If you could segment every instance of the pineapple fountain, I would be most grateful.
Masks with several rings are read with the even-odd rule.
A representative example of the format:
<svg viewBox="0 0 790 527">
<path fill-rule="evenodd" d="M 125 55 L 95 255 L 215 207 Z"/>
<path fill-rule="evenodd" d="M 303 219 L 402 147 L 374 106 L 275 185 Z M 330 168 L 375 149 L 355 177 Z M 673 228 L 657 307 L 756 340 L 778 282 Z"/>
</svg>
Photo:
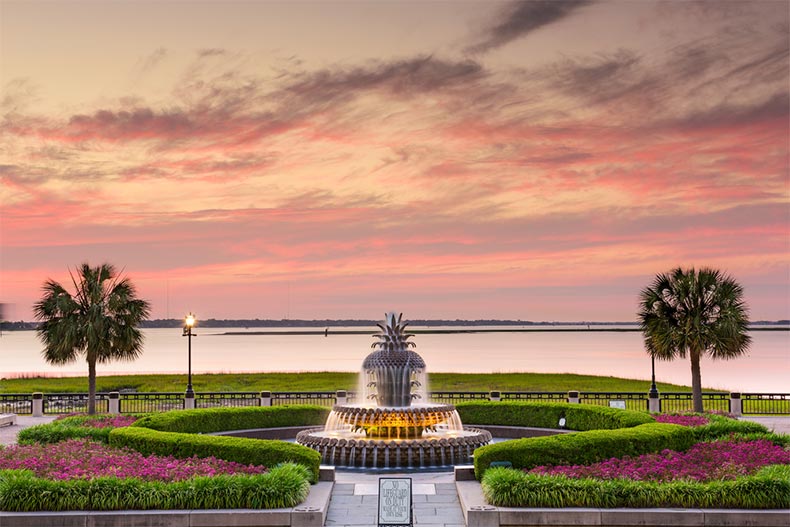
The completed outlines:
<svg viewBox="0 0 790 527">
<path fill-rule="evenodd" d="M 491 434 L 487 431 L 463 426 L 454 405 L 427 402 L 425 363 L 421 356 L 410 349 L 416 345 L 408 340 L 414 335 L 405 333 L 407 323 L 402 323 L 402 316 L 388 313 L 384 324 L 377 324 L 382 331 L 373 337 L 378 339 L 372 346 L 376 350 L 367 356 L 363 362 L 359 394 L 363 403 L 334 406 L 324 427 L 299 432 L 296 439 L 297 443 L 313 448 L 321 454 L 323 463 L 337 466 L 361 468 L 405 468 L 436 467 L 470 463 L 474 449 L 491 442 Z"/>
</svg>

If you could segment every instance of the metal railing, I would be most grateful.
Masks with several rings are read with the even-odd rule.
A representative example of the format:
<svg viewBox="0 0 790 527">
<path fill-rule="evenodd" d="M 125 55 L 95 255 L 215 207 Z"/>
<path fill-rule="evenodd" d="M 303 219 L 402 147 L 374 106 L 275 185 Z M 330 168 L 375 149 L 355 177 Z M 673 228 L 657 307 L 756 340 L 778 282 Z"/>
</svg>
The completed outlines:
<svg viewBox="0 0 790 527">
<path fill-rule="evenodd" d="M 159 412 L 185 408 L 184 397 L 184 393 L 180 392 L 136 392 L 134 393 L 124 393 L 120 394 L 119 409 L 120 413 L 140 413 Z"/>
<path fill-rule="evenodd" d="M 272 406 L 278 405 L 301 404 L 311 404 L 332 407 L 335 403 L 336 395 L 336 391 L 323 391 L 321 392 L 271 392 L 271 402 Z"/>
<path fill-rule="evenodd" d="M 46 394 L 43 400 L 43 413 L 46 415 L 55 415 L 71 413 L 82 413 L 87 412 L 88 402 L 88 394 L 84 393 L 54 393 L 50 394 Z M 108 393 L 96 393 L 95 404 L 96 412 L 105 413 L 109 412 Z"/>
<path fill-rule="evenodd" d="M 199 408 L 242 406 L 309 404 L 331 407 L 338 403 L 347 404 L 355 401 L 356 393 L 341 390 L 313 392 L 206 392 L 196 393 L 195 399 L 185 399 L 184 392 L 149 392 L 97 393 L 96 411 L 122 414 L 159 412 L 192 407 Z M 639 411 L 648 411 L 650 400 L 645 392 L 532 392 L 430 391 L 430 402 L 455 404 L 472 401 L 521 401 L 566 402 L 622 408 Z M 748 393 L 738 394 L 704 392 L 703 397 L 704 411 L 733 412 L 738 415 L 790 415 L 790 393 Z M 0 394 L 0 413 L 14 413 L 22 415 L 48 415 L 86 412 L 88 398 L 86 393 L 38 393 L 34 394 Z M 659 395 L 659 411 L 664 413 L 689 412 L 693 410 L 692 394 L 688 392 L 666 392 Z"/>
<path fill-rule="evenodd" d="M 742 413 L 745 415 L 761 414 L 766 415 L 790 415 L 790 394 L 748 393 L 750 394 L 741 394 L 742 408 Z"/>
<path fill-rule="evenodd" d="M 204 392 L 195 394 L 195 408 L 229 407 L 261 406 L 260 396 L 260 392 Z"/>
<path fill-rule="evenodd" d="M 510 392 L 501 392 L 501 400 L 533 401 L 544 402 L 568 402 L 568 392 Z"/>
<path fill-rule="evenodd" d="M 638 411 L 648 411 L 648 394 L 639 392 L 579 392 L 579 403 L 606 406 L 623 407 L 626 409 Z M 614 403 L 621 403 L 621 405 L 613 404 Z"/>
<path fill-rule="evenodd" d="M 660 411 L 663 413 L 688 412 L 693 411 L 693 403 L 692 394 L 688 392 L 669 392 L 660 394 Z M 706 411 L 731 412 L 730 398 L 730 394 L 726 393 L 712 393 L 702 392 L 703 408 Z"/>
<path fill-rule="evenodd" d="M 439 391 L 429 392 L 431 401 L 439 403 L 450 404 L 467 401 L 484 400 L 489 400 L 489 392 L 461 392 Z"/>
<path fill-rule="evenodd" d="M 0 413 L 11 413 L 21 415 L 28 415 L 33 413 L 31 394 L 0 394 Z"/>
</svg>

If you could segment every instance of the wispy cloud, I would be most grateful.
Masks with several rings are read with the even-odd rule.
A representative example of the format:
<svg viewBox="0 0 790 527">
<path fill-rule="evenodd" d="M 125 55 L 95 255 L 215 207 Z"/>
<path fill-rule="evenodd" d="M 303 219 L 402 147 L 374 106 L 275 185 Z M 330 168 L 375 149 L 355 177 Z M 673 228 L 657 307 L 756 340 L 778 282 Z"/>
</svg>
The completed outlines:
<svg viewBox="0 0 790 527">
<path fill-rule="evenodd" d="M 490 52 L 545 26 L 552 24 L 568 16 L 579 8 L 592 3 L 595 0 L 516 0 L 501 10 L 497 17 L 482 32 L 476 43 L 468 46 L 465 51 L 471 54 L 481 54 Z"/>
</svg>

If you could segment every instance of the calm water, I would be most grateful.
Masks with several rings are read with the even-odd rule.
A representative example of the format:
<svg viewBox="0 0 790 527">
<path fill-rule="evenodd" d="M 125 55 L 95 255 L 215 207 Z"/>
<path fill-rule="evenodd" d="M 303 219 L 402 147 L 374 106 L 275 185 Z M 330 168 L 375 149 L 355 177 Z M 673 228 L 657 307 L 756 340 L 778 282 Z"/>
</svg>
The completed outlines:
<svg viewBox="0 0 790 527">
<path fill-rule="evenodd" d="M 650 360 L 644 350 L 640 332 L 529 332 L 515 333 L 419 334 L 412 338 L 431 372 L 533 372 L 605 375 L 650 380 Z M 331 371 L 358 371 L 374 340 L 368 335 L 313 335 L 222 335 L 225 331 L 246 332 L 244 328 L 199 328 L 192 342 L 192 373 Z M 702 366 L 703 386 L 747 392 L 790 392 L 790 331 L 754 331 L 751 351 L 747 356 L 731 361 L 704 361 Z M 176 329 L 145 329 L 145 350 L 141 358 L 131 363 L 116 362 L 98 366 L 98 375 L 117 373 L 184 373 L 187 368 L 187 339 Z M 0 377 L 40 374 L 60 376 L 87 374 L 84 362 L 60 367 L 49 366 L 41 357 L 41 347 L 34 332 L 4 332 L 0 338 Z M 656 375 L 659 382 L 690 384 L 690 367 L 687 359 L 670 362 L 656 362 Z"/>
</svg>

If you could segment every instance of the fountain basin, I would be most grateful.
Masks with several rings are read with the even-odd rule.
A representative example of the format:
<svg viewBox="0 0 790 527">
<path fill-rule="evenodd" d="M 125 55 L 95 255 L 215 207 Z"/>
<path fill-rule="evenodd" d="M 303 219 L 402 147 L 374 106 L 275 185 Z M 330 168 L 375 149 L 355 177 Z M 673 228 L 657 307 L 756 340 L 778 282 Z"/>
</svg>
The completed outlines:
<svg viewBox="0 0 790 527">
<path fill-rule="evenodd" d="M 470 463 L 475 449 L 489 443 L 492 438 L 488 431 L 471 427 L 464 427 L 460 430 L 428 432 L 424 433 L 422 437 L 414 439 L 375 439 L 362 436 L 350 437 L 339 432 L 330 432 L 321 427 L 303 431 L 298 434 L 296 440 L 299 444 L 312 448 L 321 454 L 322 463 L 339 467 L 354 468 L 408 468 L 431 468 Z"/>
</svg>

